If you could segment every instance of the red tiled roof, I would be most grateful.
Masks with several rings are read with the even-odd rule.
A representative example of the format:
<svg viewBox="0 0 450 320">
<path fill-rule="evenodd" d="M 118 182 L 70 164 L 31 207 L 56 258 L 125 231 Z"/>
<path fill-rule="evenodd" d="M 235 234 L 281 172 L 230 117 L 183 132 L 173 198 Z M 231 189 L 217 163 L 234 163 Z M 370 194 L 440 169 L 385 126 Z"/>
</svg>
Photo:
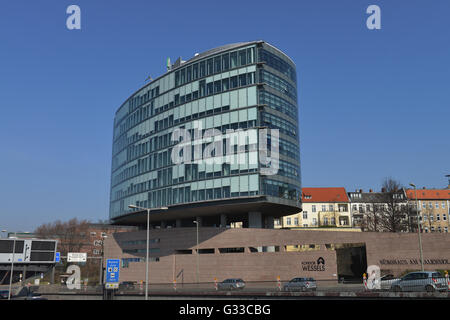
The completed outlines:
<svg viewBox="0 0 450 320">
<path fill-rule="evenodd" d="M 344 187 L 331 187 L 329 188 L 302 188 L 302 202 L 308 203 L 309 202 L 349 202 L 348 196 L 346 191 Z"/>
<path fill-rule="evenodd" d="M 417 199 L 426 200 L 426 199 L 439 200 L 450 200 L 450 189 L 417 189 Z M 413 200 L 416 198 L 414 189 L 408 189 L 407 188 L 406 193 L 408 199 Z"/>
</svg>

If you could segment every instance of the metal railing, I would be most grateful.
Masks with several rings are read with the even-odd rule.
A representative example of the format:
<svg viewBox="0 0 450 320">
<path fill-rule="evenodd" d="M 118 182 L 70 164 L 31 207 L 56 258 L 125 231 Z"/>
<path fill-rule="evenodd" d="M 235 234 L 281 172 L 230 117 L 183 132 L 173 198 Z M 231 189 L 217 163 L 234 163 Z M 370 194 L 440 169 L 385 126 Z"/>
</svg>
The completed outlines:
<svg viewBox="0 0 450 320">
<path fill-rule="evenodd" d="M 191 295 L 196 296 L 207 295 L 212 296 L 219 295 L 264 296 L 297 296 L 301 295 L 326 297 L 327 296 L 354 296 L 371 294 L 390 293 L 395 294 L 408 292 L 415 293 L 423 293 L 430 295 L 449 298 L 449 284 L 447 278 L 435 278 L 404 281 L 398 278 L 380 282 L 378 286 L 363 280 L 352 283 L 344 283 L 334 280 L 325 280 L 292 282 L 288 280 L 270 281 L 247 281 L 243 288 L 229 286 L 225 287 L 221 282 L 181 283 L 149 283 L 149 296 Z M 69 299 L 77 295 L 97 297 L 104 296 L 104 286 L 98 285 L 81 285 L 79 289 L 68 289 L 66 285 L 58 284 L 56 285 L 45 285 L 25 287 L 16 286 L 12 287 L 12 296 L 16 297 L 31 292 L 47 297 L 58 295 L 64 296 Z M 119 286 L 114 292 L 114 296 L 128 296 L 139 300 L 145 295 L 145 284 L 137 283 L 133 285 L 128 284 Z M 0 291 L 8 289 L 0 287 Z"/>
</svg>

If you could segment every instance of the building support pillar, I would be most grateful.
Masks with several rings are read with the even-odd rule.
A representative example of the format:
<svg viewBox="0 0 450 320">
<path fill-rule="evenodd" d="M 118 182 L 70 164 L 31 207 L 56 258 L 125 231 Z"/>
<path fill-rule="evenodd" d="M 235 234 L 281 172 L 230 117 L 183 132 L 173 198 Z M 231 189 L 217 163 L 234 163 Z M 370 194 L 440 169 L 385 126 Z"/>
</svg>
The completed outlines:
<svg viewBox="0 0 450 320">
<path fill-rule="evenodd" d="M 220 226 L 222 227 L 226 227 L 227 223 L 227 218 L 226 214 L 221 214 L 220 217 Z"/>
<path fill-rule="evenodd" d="M 176 228 L 180 228 L 182 225 L 182 223 L 181 219 L 176 219 Z"/>
<path fill-rule="evenodd" d="M 274 217 L 272 216 L 267 216 L 265 219 L 265 228 L 268 229 L 274 229 Z"/>
<path fill-rule="evenodd" d="M 262 217 L 261 212 L 249 212 L 248 215 L 248 227 L 251 228 L 262 228 Z"/>
</svg>

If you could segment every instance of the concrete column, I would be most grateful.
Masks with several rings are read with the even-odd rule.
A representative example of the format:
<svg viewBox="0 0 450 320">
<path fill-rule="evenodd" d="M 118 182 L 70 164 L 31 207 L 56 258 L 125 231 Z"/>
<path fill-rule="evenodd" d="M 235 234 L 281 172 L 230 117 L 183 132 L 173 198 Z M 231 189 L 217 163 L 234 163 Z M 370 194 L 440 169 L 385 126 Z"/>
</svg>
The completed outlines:
<svg viewBox="0 0 450 320">
<path fill-rule="evenodd" d="M 180 228 L 182 224 L 181 221 L 181 219 L 176 219 L 176 228 Z"/>
<path fill-rule="evenodd" d="M 161 230 L 162 229 L 166 228 L 166 222 L 165 221 L 161 221 L 160 226 Z"/>
<path fill-rule="evenodd" d="M 266 216 L 265 224 L 265 228 L 270 229 L 274 229 L 274 217 L 272 216 L 268 216 L 267 218 Z"/>
<path fill-rule="evenodd" d="M 227 219 L 226 214 L 221 214 L 220 217 L 220 223 L 221 227 L 226 227 L 227 223 Z"/>
<path fill-rule="evenodd" d="M 195 219 L 198 223 L 198 227 L 202 227 L 203 225 L 202 221 L 202 217 L 196 217 L 196 219 Z"/>
<path fill-rule="evenodd" d="M 51 275 L 51 279 L 50 283 L 53 284 L 55 284 L 55 265 L 53 265 Z"/>
<path fill-rule="evenodd" d="M 27 266 L 25 265 L 23 266 L 22 279 L 22 283 L 25 284 L 27 270 Z"/>
<path fill-rule="evenodd" d="M 249 212 L 248 215 L 248 227 L 251 228 L 262 228 L 262 216 L 260 212 Z"/>
</svg>

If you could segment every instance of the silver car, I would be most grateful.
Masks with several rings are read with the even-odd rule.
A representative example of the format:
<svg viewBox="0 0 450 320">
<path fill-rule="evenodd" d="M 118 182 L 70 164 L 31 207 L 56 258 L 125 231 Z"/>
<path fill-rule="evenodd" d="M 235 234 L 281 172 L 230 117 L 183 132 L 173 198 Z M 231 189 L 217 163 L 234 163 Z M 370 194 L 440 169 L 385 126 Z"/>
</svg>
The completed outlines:
<svg viewBox="0 0 450 320">
<path fill-rule="evenodd" d="M 244 289 L 245 285 L 245 283 L 242 279 L 236 278 L 229 278 L 231 279 L 226 279 L 218 284 L 218 290 L 233 290 L 240 289 L 240 290 Z"/>
<path fill-rule="evenodd" d="M 316 282 L 314 278 L 305 278 L 297 277 L 299 278 L 294 278 L 284 285 L 283 288 L 284 291 L 315 291 L 317 287 L 317 286 Z"/>
<path fill-rule="evenodd" d="M 406 274 L 406 275 L 398 280 L 394 281 L 391 285 L 391 289 L 396 292 L 407 291 L 425 291 L 429 292 L 440 291 L 447 291 L 448 287 L 445 279 L 439 272 L 435 271 L 423 271 L 419 272 L 414 272 Z"/>
<path fill-rule="evenodd" d="M 380 279 L 380 289 L 383 290 L 391 290 L 392 284 L 398 281 L 400 279 L 391 274 L 388 274 L 383 276 Z"/>
</svg>

